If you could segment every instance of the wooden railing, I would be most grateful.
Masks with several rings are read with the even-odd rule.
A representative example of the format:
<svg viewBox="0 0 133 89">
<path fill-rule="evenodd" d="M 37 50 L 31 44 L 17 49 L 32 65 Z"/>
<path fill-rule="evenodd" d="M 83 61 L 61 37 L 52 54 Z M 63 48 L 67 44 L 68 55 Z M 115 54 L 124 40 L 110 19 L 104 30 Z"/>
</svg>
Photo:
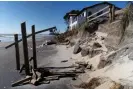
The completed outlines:
<svg viewBox="0 0 133 89">
<path fill-rule="evenodd" d="M 52 27 L 50 28 L 49 28 L 35 32 L 35 34 L 37 34 L 48 31 L 52 29 L 58 29 L 56 27 Z M 4 48 L 6 48 L 6 49 L 16 44 L 14 43 L 16 42 L 12 43 Z M 26 36 L 28 38 L 32 36 L 32 34 L 30 34 Z M 23 40 L 21 39 L 19 40 L 17 41 L 20 42 Z"/>
<path fill-rule="evenodd" d="M 99 12 L 103 12 L 102 11 L 109 8 L 109 6 L 106 6 L 106 7 L 100 10 L 89 16 L 86 18 L 89 18 L 99 13 Z"/>
<path fill-rule="evenodd" d="M 90 22 L 98 18 L 102 17 L 103 16 L 107 14 L 109 14 L 109 18 L 111 23 L 114 20 L 114 11 L 116 11 L 114 10 L 115 9 L 113 5 L 110 5 L 103 8 L 104 8 L 99 10 L 99 11 L 95 12 L 95 13 L 87 17 L 87 22 Z M 97 15 L 99 13 L 107 9 L 107 11 L 99 15 Z M 96 16 L 97 15 L 97 16 Z M 90 18 L 91 18 L 91 19 Z"/>
<path fill-rule="evenodd" d="M 109 13 L 109 11 L 106 12 L 98 16 L 91 19 L 88 19 L 88 22 L 92 21 L 96 19 Z"/>
<path fill-rule="evenodd" d="M 85 25 L 87 25 L 90 22 L 97 19 L 97 18 L 99 18 L 105 15 L 108 15 L 109 19 L 110 22 L 112 22 L 114 20 L 114 16 L 115 16 L 114 14 L 115 14 L 115 9 L 113 5 L 109 5 L 109 6 L 107 6 L 99 10 L 100 10 L 87 17 L 86 21 L 83 22 L 80 25 L 77 25 L 77 29 L 81 29 L 81 27 L 85 27 Z M 99 15 L 97 15 L 99 13 L 103 11 L 106 10 L 105 12 Z M 106 9 L 107 9 L 107 10 Z"/>
</svg>

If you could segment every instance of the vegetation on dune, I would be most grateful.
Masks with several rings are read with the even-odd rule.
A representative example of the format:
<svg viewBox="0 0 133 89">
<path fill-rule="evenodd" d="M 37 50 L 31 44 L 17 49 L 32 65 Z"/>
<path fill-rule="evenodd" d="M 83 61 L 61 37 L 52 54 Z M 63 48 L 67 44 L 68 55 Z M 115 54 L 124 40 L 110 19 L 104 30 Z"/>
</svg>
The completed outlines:
<svg viewBox="0 0 133 89">
<path fill-rule="evenodd" d="M 56 38 L 57 42 L 62 43 L 67 42 L 65 41 L 69 41 L 65 38 L 70 37 L 71 37 L 77 34 L 79 32 L 75 29 L 69 31 L 67 31 L 61 34 L 56 36 Z"/>
<path fill-rule="evenodd" d="M 128 4 L 125 10 L 124 11 L 123 16 L 121 20 L 121 27 L 122 27 L 121 32 L 121 36 L 120 43 L 122 41 L 125 34 L 125 31 L 127 27 L 129 24 L 129 22 L 133 21 L 133 3 L 132 2 L 128 2 Z"/>
</svg>

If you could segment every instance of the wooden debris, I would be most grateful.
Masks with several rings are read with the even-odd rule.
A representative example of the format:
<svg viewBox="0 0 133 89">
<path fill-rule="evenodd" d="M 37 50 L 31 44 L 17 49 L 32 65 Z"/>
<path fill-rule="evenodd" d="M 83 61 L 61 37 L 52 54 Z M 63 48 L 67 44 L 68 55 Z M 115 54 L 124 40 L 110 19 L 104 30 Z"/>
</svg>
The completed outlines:
<svg viewBox="0 0 133 89">
<path fill-rule="evenodd" d="M 59 80 L 59 78 L 68 77 L 72 77 L 73 80 L 77 79 L 74 77 L 76 77 L 78 73 L 84 73 L 85 72 L 84 69 L 74 70 L 63 72 L 55 72 L 51 71 L 47 68 L 41 68 L 33 69 L 31 65 L 31 76 L 27 77 L 12 84 L 12 86 L 16 86 L 22 84 L 24 84 L 26 82 L 30 83 L 34 85 L 37 85 L 41 83 L 47 84 L 50 83 L 51 80 Z M 23 65 L 20 71 L 21 73 L 22 71 L 25 67 L 24 66 L 26 65 Z M 79 63 L 80 65 L 84 65 L 84 63 Z M 68 66 L 67 68 L 69 68 Z"/>
<path fill-rule="evenodd" d="M 75 68 L 77 69 L 84 68 L 85 69 L 87 67 L 88 63 L 82 62 L 74 62 L 79 65 Z"/>
<path fill-rule="evenodd" d="M 44 77 L 44 80 L 46 81 L 50 80 L 48 81 L 53 80 L 59 80 L 59 76 L 47 76 L 49 77 Z"/>
<path fill-rule="evenodd" d="M 33 78 L 30 76 L 25 76 L 27 77 L 14 83 L 12 83 L 12 87 L 14 87 L 18 85 L 23 83 L 23 82 L 31 80 Z"/>
<path fill-rule="evenodd" d="M 37 80 L 37 76 L 34 70 L 32 68 L 32 74 L 33 72 L 32 78 L 30 82 L 31 84 L 36 85 Z"/>
<path fill-rule="evenodd" d="M 25 65 L 23 64 L 19 72 L 20 73 L 25 69 Z"/>
<path fill-rule="evenodd" d="M 87 63 L 80 61 L 78 61 L 74 63 L 81 65 L 87 64 Z"/>
<path fill-rule="evenodd" d="M 30 83 L 34 85 L 37 85 L 37 80 L 35 79 L 31 79 Z"/>
<path fill-rule="evenodd" d="M 49 81 L 43 81 L 40 83 L 45 84 L 49 84 L 51 82 Z"/>
<path fill-rule="evenodd" d="M 29 61 L 32 61 L 33 59 L 33 57 L 30 57 Z"/>
<path fill-rule="evenodd" d="M 62 60 L 64 61 L 60 61 L 63 62 L 68 62 L 68 60 Z"/>
</svg>

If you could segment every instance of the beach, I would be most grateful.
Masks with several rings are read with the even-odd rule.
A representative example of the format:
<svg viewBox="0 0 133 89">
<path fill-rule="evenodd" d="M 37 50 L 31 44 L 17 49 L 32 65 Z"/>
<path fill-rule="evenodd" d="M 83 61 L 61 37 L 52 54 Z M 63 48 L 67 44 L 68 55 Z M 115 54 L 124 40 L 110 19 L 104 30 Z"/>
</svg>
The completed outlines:
<svg viewBox="0 0 133 89">
<path fill-rule="evenodd" d="M 11 84 L 16 81 L 19 80 L 25 76 L 18 73 L 20 72 L 16 70 L 15 52 L 15 47 L 13 46 L 7 49 L 3 48 L 7 45 L 11 43 L 12 42 L 1 42 L 0 45 L 0 61 L 1 59 L 0 66 L 1 67 L 0 70 L 0 88 L 3 89 L 36 89 L 69 89 L 73 89 L 72 85 L 70 84 L 72 80 L 72 78 L 63 78 L 59 80 L 53 81 L 49 84 L 42 84 L 38 86 L 36 86 L 29 84 L 24 85 L 15 87 L 11 87 Z M 65 67 L 70 66 L 72 62 L 70 61 L 70 57 L 72 54 L 72 49 L 67 49 L 66 46 L 60 45 L 53 45 L 41 46 L 45 39 L 43 37 L 42 39 L 37 41 L 36 43 L 37 49 L 37 61 L 38 67 Z M 23 51 L 22 42 L 20 42 L 19 46 L 20 50 L 20 54 L 21 66 L 22 66 L 24 60 L 23 59 Z M 28 41 L 29 59 L 32 55 L 32 41 L 30 40 Z M 66 63 L 61 63 L 62 60 L 68 60 L 68 62 Z"/>
</svg>

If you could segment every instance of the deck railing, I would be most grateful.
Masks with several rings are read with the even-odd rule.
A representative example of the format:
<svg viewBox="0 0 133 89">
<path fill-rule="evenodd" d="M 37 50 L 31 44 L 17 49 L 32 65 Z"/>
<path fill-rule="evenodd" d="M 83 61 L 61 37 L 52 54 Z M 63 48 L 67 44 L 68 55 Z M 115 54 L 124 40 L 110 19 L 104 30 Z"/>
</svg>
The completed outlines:
<svg viewBox="0 0 133 89">
<path fill-rule="evenodd" d="M 114 5 L 109 5 L 105 7 L 96 12 L 91 15 L 87 17 L 86 21 L 85 21 L 80 24 L 78 24 L 77 28 L 79 29 L 84 26 L 88 23 L 97 19 L 103 16 L 108 15 L 109 19 L 110 22 L 114 21 L 115 14 L 115 10 Z M 102 12 L 104 13 L 97 15 L 98 13 Z M 102 11 L 106 10 L 105 11 L 105 12 Z"/>
<path fill-rule="evenodd" d="M 112 5 L 107 6 L 99 10 L 100 10 L 87 17 L 87 22 L 90 22 L 94 20 L 103 16 L 109 14 L 109 18 L 111 23 L 114 20 L 114 12 L 115 10 L 114 10 L 114 6 Z M 106 10 L 106 12 L 102 13 L 103 14 L 97 15 L 98 13 L 103 12 L 104 10 Z M 107 10 L 106 9 L 107 9 Z M 96 15 L 97 15 L 97 16 Z"/>
</svg>

